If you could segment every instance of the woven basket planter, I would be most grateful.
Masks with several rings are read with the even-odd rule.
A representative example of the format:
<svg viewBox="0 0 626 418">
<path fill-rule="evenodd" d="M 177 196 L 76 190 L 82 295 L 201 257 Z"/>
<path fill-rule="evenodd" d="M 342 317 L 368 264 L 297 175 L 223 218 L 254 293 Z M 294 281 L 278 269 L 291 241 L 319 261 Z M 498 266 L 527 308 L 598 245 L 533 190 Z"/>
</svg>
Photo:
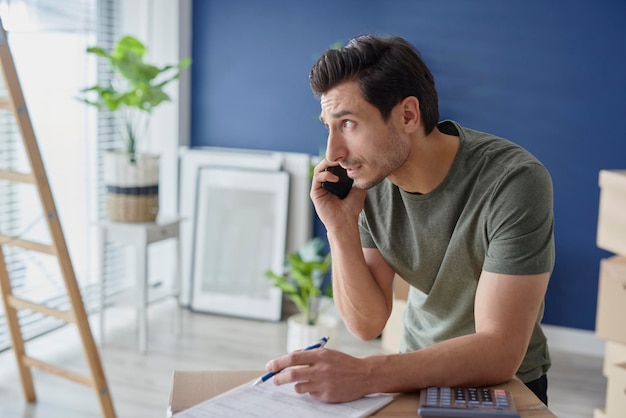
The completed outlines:
<svg viewBox="0 0 626 418">
<path fill-rule="evenodd" d="M 107 205 L 107 215 L 110 220 L 116 222 L 152 222 L 157 218 L 159 208 L 158 197 L 159 171 L 159 156 L 150 154 L 137 154 L 135 161 L 131 161 L 129 154 L 122 152 L 107 152 L 104 157 L 104 178 L 107 191 L 106 201 Z"/>
</svg>

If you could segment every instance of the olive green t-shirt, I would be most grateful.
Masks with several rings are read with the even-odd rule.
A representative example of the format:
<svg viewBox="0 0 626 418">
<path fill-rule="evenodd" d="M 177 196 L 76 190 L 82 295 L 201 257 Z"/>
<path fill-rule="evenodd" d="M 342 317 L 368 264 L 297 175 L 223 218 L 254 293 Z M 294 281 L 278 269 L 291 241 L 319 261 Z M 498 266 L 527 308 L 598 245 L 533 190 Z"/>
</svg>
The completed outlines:
<svg viewBox="0 0 626 418">
<path fill-rule="evenodd" d="M 539 161 L 520 146 L 499 137 L 465 128 L 452 121 L 444 121 L 438 126 L 442 132 L 460 136 L 460 145 L 450 170 L 441 184 L 429 194 L 413 194 L 405 192 L 387 180 L 369 190 L 359 221 L 362 247 L 377 248 L 394 271 L 411 285 L 404 319 L 400 350 L 404 352 L 416 350 L 441 341 L 475 332 L 474 297 L 481 271 L 515 275 L 538 274 L 552 271 L 554 264 L 553 211 L 552 183 L 549 173 Z M 523 381 L 528 382 L 543 376 L 551 365 L 546 339 L 540 327 L 543 310 L 542 304 L 526 355 L 516 375 Z"/>
</svg>

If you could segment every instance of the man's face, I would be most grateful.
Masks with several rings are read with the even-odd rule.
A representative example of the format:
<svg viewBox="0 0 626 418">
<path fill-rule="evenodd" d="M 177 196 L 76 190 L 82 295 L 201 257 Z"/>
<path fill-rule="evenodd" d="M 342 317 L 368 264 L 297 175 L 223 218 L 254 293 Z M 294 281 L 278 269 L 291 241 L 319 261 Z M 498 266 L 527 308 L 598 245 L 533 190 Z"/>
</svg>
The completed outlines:
<svg viewBox="0 0 626 418">
<path fill-rule="evenodd" d="M 321 96 L 321 112 L 320 119 L 328 128 L 328 133 L 326 157 L 329 161 L 336 162 L 347 169 L 349 177 L 353 178 L 357 187 L 365 189 L 375 186 L 400 167 L 407 159 L 410 151 L 408 138 L 397 125 L 399 107 L 394 108 L 388 122 L 384 121 L 379 110 L 363 98 L 356 82 L 350 81 L 341 84 Z"/>
</svg>

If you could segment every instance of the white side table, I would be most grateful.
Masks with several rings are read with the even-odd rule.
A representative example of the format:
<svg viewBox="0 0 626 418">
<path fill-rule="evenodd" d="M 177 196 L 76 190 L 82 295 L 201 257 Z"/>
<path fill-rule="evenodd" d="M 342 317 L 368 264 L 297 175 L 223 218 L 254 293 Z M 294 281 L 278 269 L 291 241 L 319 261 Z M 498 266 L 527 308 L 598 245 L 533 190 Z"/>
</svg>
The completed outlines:
<svg viewBox="0 0 626 418">
<path fill-rule="evenodd" d="M 176 297 L 178 301 L 175 322 L 176 332 L 180 333 L 180 285 L 182 276 L 180 258 L 180 238 L 179 238 L 181 218 L 170 218 L 168 219 L 158 219 L 154 222 L 140 223 L 122 223 L 107 221 L 99 222 L 100 240 L 100 257 L 102 273 L 101 281 L 102 289 L 101 296 L 100 333 L 102 344 L 104 340 L 104 312 L 106 304 L 105 272 L 107 243 L 118 243 L 133 246 L 135 251 L 136 269 L 135 303 L 137 315 L 136 319 L 139 331 L 139 351 L 143 353 L 147 352 L 147 334 L 148 330 L 147 309 L 150 304 L 164 298 L 150 300 L 148 270 L 148 246 L 153 243 L 168 239 L 176 239 L 175 270 L 172 282 L 172 289 L 163 296 Z"/>
</svg>

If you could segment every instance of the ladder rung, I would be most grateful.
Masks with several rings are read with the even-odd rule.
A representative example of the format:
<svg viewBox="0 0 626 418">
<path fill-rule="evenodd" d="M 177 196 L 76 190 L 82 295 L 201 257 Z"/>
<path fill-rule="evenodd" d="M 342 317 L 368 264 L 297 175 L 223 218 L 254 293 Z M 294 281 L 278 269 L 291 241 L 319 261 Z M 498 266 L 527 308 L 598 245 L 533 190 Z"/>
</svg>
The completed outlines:
<svg viewBox="0 0 626 418">
<path fill-rule="evenodd" d="M 56 318 L 64 321 L 70 323 L 75 323 L 76 321 L 75 315 L 70 311 L 63 311 L 53 308 L 51 308 L 45 305 L 36 303 L 19 298 L 13 295 L 8 295 L 8 299 L 10 306 L 16 309 L 27 309 L 44 314 L 44 315 Z"/>
<path fill-rule="evenodd" d="M 8 245 L 25 249 L 38 252 L 44 253 L 52 255 L 56 255 L 55 249 L 52 245 L 48 245 L 39 243 L 10 236 L 0 235 L 0 245 Z"/>
<path fill-rule="evenodd" d="M 95 387 L 95 382 L 91 379 L 81 374 L 38 360 L 28 356 L 22 356 L 22 360 L 25 365 L 29 367 L 35 367 L 49 373 L 57 375 L 61 377 L 66 378 L 78 383 L 91 387 Z"/>
<path fill-rule="evenodd" d="M 12 110 L 13 107 L 12 102 L 9 98 L 5 97 L 1 98 L 0 99 L 0 109 L 5 109 Z"/>
<path fill-rule="evenodd" d="M 31 173 L 24 173 L 16 172 L 12 171 L 0 170 L 0 179 L 12 181 L 16 182 L 29 183 L 35 183 L 36 181 L 35 176 Z"/>
</svg>

